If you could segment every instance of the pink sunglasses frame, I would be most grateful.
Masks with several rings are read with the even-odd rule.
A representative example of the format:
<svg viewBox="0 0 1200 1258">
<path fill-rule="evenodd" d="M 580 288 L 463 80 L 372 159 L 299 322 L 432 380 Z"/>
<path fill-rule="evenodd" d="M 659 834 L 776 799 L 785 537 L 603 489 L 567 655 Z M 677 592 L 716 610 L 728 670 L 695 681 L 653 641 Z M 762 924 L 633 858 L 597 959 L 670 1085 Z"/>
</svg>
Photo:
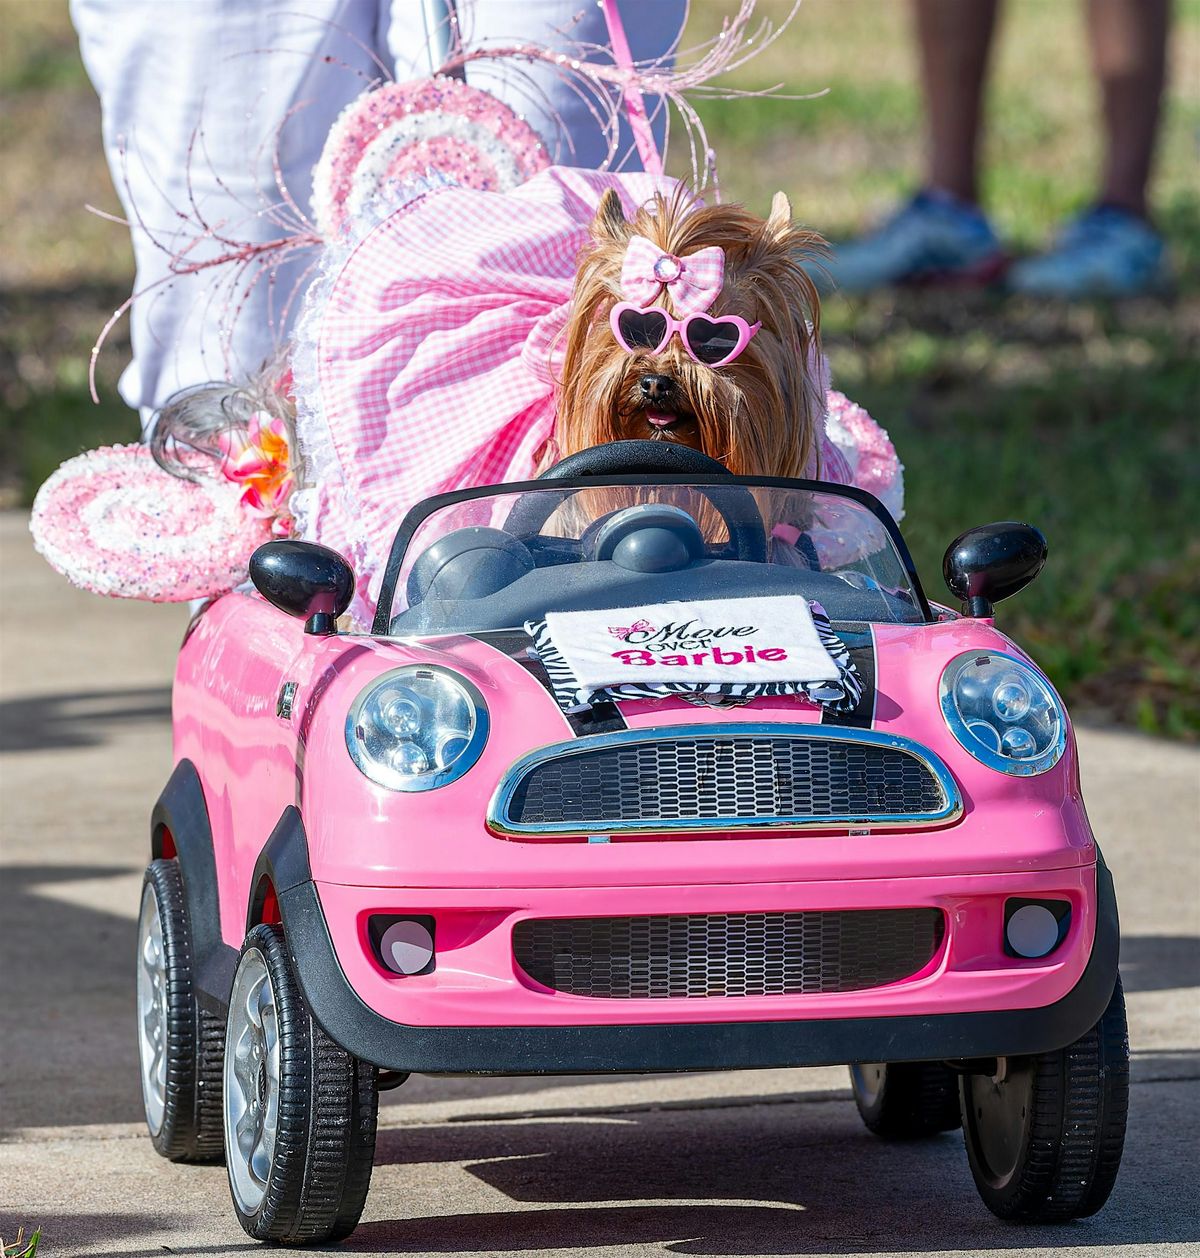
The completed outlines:
<svg viewBox="0 0 1200 1258">
<path fill-rule="evenodd" d="M 615 305 L 610 312 L 610 328 L 619 345 L 628 352 L 634 353 L 644 349 L 651 353 L 659 353 L 677 332 L 687 355 L 701 365 L 716 368 L 726 365 L 733 361 L 742 353 L 761 326 L 761 322 L 750 324 L 737 315 L 714 316 L 704 312 L 693 312 L 680 320 L 676 319 L 666 310 L 656 306 L 643 307 L 631 302 L 622 302 Z M 738 340 L 733 350 L 723 358 L 715 362 L 706 362 L 693 352 L 687 340 L 686 329 L 691 322 L 701 317 L 710 323 L 733 323 L 738 331 Z M 666 331 L 660 342 L 653 347 L 630 347 L 622 337 L 619 327 L 619 317 L 628 310 L 643 314 L 660 314 L 666 321 Z"/>
</svg>

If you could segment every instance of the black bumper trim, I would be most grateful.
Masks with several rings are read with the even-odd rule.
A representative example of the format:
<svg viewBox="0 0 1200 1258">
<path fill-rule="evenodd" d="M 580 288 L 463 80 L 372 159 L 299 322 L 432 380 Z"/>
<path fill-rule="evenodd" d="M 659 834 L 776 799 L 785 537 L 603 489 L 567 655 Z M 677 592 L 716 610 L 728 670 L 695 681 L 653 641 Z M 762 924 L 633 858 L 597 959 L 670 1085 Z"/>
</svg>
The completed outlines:
<svg viewBox="0 0 1200 1258">
<path fill-rule="evenodd" d="M 850 1062 L 976 1058 L 1029 1054 L 1062 1048 L 1094 1027 L 1107 1006 L 1116 980 L 1119 949 L 1119 923 L 1111 874 L 1097 856 L 1097 930 L 1089 962 L 1077 985 L 1059 1001 L 1043 1008 L 954 1014 L 787 1021 L 641 1025 L 480 1027 L 420 1027 L 396 1023 L 371 1010 L 351 988 L 338 962 L 314 882 L 302 880 L 279 892 L 279 904 L 290 953 L 311 1011 L 324 1030 L 347 1051 L 384 1069 L 409 1072 L 513 1075 L 662 1072 L 831 1065 Z M 273 856 L 298 843 L 307 847 L 300 815 L 293 812 L 273 835 Z"/>
</svg>

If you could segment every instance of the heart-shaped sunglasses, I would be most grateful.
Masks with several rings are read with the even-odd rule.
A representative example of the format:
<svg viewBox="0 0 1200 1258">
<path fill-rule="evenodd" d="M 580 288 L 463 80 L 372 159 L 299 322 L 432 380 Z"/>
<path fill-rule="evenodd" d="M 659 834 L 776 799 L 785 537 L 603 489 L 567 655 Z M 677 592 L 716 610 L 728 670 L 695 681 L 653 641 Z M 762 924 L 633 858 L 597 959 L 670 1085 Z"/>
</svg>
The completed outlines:
<svg viewBox="0 0 1200 1258">
<path fill-rule="evenodd" d="M 714 318 L 702 313 L 693 313 L 679 321 L 659 307 L 644 308 L 625 301 L 614 306 L 610 315 L 610 326 L 616 340 L 628 352 L 646 351 L 656 353 L 662 350 L 677 331 L 686 351 L 693 360 L 711 367 L 719 367 L 730 363 L 741 354 L 760 327 L 762 323 L 749 324 L 738 316 L 722 316 Z"/>
</svg>

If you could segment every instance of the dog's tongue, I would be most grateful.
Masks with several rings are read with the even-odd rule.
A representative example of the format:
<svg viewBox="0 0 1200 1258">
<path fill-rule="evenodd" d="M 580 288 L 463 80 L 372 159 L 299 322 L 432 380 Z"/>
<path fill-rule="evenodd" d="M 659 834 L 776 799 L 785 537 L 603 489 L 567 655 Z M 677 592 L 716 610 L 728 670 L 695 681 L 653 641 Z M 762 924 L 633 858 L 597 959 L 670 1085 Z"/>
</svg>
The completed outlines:
<svg viewBox="0 0 1200 1258">
<path fill-rule="evenodd" d="M 666 428 L 676 422 L 678 416 L 673 413 L 647 410 L 645 413 L 647 421 L 656 428 Z"/>
</svg>

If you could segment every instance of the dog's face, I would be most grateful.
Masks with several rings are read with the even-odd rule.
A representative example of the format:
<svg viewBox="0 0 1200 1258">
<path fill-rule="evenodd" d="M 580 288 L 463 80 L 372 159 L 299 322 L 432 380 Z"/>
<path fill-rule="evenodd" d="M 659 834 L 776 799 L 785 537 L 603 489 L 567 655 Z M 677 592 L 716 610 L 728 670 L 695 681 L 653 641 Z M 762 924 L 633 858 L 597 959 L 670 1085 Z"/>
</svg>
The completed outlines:
<svg viewBox="0 0 1200 1258">
<path fill-rule="evenodd" d="M 808 367 L 816 336 L 817 296 L 799 261 L 821 247 L 820 237 L 793 228 L 787 198 L 777 193 L 769 219 L 759 219 L 738 206 L 697 207 L 688 196 L 658 197 L 627 223 L 616 192 L 606 192 L 577 272 L 558 410 L 556 441 L 562 456 L 607 441 L 634 438 L 679 442 L 700 450 L 741 474 L 801 475 L 811 453 L 817 400 Z M 654 282 L 656 276 L 702 273 L 706 251 L 723 253 L 723 271 L 711 286 Z M 686 332 L 695 353 L 689 353 L 678 330 L 660 345 L 667 323 L 658 310 L 678 320 L 694 316 Z M 711 366 L 739 337 L 739 318 L 744 346 L 733 360 Z M 612 327 L 612 310 L 622 302 L 637 307 L 619 318 L 619 337 Z"/>
</svg>

